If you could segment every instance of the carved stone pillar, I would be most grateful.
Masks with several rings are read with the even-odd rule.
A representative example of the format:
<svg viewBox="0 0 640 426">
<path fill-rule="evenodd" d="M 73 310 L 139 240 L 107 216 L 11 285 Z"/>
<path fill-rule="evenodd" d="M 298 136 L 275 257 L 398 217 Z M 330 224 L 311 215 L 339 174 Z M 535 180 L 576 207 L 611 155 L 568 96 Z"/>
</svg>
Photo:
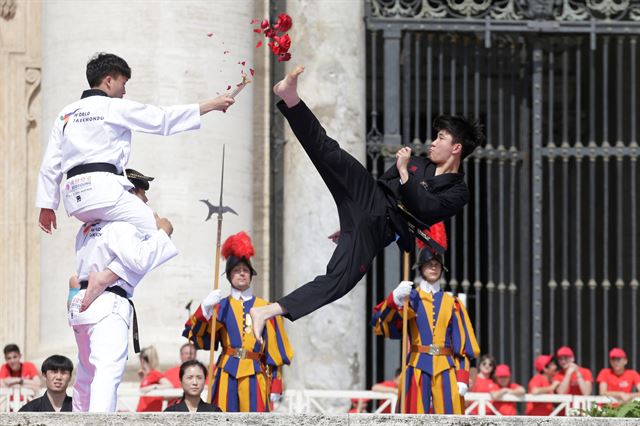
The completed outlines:
<svg viewBox="0 0 640 426">
<path fill-rule="evenodd" d="M 0 342 L 6 343 L 13 342 L 19 345 L 26 357 L 30 356 L 37 346 L 39 323 L 38 309 L 39 303 L 39 239 L 34 204 L 36 173 L 41 154 L 39 144 L 40 122 L 40 66 L 41 61 L 40 36 L 40 2 L 21 0 L 0 0 L 0 171 L 0 242 L 0 293 L 3 297 L 0 303 Z"/>
<path fill-rule="evenodd" d="M 287 3 L 287 10 L 294 20 L 294 26 L 291 31 L 293 58 L 289 67 L 304 63 L 306 70 L 299 82 L 300 96 L 314 112 L 329 134 L 361 162 L 365 162 L 365 78 L 364 1 L 292 1 Z M 365 333 L 370 332 L 365 319 L 365 284 L 364 279 L 345 297 L 292 324 L 287 324 L 296 354 L 292 369 L 284 369 L 287 387 L 304 389 L 363 389 L 365 382 Z M 284 262 L 284 289 L 289 292 L 324 272 L 335 245 L 326 237 L 338 229 L 338 216 L 335 204 L 326 186 L 288 127 L 286 125 L 285 165 Z M 345 30 L 351 35 L 345 38 Z"/>
</svg>

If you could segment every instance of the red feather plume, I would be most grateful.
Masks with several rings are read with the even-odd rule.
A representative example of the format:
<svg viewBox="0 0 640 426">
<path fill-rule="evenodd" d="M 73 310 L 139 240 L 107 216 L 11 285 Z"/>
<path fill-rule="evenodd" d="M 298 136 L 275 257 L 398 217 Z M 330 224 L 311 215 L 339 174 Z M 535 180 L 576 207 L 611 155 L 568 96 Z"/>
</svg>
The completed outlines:
<svg viewBox="0 0 640 426">
<path fill-rule="evenodd" d="M 242 231 L 227 238 L 223 244 L 221 249 L 221 253 L 224 258 L 227 259 L 232 256 L 240 258 L 250 259 L 254 254 L 254 248 L 250 238 L 246 232 Z"/>
<path fill-rule="evenodd" d="M 435 241 L 437 243 L 442 246 L 445 250 L 448 249 L 448 246 L 446 230 L 444 223 L 442 221 L 433 225 L 428 229 L 424 230 L 425 234 Z M 422 249 L 426 244 L 422 241 L 416 238 L 416 243 L 419 249 Z"/>
</svg>

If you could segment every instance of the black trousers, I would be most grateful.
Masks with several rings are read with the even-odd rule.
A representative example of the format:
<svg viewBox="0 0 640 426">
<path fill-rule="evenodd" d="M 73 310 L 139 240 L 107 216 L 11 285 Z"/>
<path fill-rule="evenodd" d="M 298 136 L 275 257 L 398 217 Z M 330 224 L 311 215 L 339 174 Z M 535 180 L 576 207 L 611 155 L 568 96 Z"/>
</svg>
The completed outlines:
<svg viewBox="0 0 640 426">
<path fill-rule="evenodd" d="M 290 125 L 294 133 L 330 191 L 337 206 L 340 225 L 340 237 L 336 248 L 327 266 L 326 274 L 317 277 L 277 301 L 289 313 L 284 316 L 293 321 L 306 315 L 340 298 L 352 290 L 368 270 L 374 258 L 382 249 L 395 240 L 395 233 L 391 227 L 387 212 L 391 204 L 383 190 L 369 172 L 354 158 L 340 147 L 336 141 L 328 137 L 318 120 L 303 102 L 290 109 L 281 101 L 278 106 Z"/>
</svg>

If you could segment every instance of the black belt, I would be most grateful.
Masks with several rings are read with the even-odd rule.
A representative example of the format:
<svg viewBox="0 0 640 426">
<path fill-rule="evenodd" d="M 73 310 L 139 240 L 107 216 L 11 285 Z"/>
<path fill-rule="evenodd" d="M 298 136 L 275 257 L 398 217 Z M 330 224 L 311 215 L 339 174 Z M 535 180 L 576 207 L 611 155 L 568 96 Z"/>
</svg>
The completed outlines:
<svg viewBox="0 0 640 426">
<path fill-rule="evenodd" d="M 113 164 L 107 163 L 87 163 L 89 164 L 84 164 L 71 168 L 67 173 L 67 180 L 75 176 L 86 173 L 95 172 L 107 172 L 122 175 L 122 173 L 117 173 L 117 168 Z"/>
<path fill-rule="evenodd" d="M 107 287 L 104 291 L 108 292 L 113 293 L 126 299 L 130 304 L 133 310 L 133 338 L 134 350 L 136 354 L 140 353 L 139 335 L 138 328 L 137 316 L 135 307 L 131 299 L 128 299 L 126 291 L 121 287 L 116 286 L 112 287 Z M 87 289 L 88 285 L 88 281 L 80 281 L 80 289 Z"/>
</svg>

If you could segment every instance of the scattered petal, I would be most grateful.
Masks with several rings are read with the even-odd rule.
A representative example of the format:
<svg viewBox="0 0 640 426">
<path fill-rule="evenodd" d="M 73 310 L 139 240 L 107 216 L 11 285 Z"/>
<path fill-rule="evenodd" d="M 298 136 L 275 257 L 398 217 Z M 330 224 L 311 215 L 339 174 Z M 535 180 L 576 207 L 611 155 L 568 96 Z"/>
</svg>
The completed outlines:
<svg viewBox="0 0 640 426">
<path fill-rule="evenodd" d="M 245 66 L 246 62 L 247 61 L 242 61 L 241 64 L 243 66 Z"/>
<path fill-rule="evenodd" d="M 231 85 L 228 85 L 226 89 L 226 90 L 230 90 L 231 89 Z"/>
<path fill-rule="evenodd" d="M 207 35 L 209 37 L 211 37 L 215 34 L 212 32 L 208 32 Z"/>
<path fill-rule="evenodd" d="M 255 47 L 258 48 L 262 46 L 263 42 L 261 41 L 259 41 L 256 45 Z"/>
<path fill-rule="evenodd" d="M 253 32 L 257 33 L 258 34 L 262 33 L 262 29 L 258 28 L 254 29 L 253 28 Z"/>
<path fill-rule="evenodd" d="M 251 76 L 254 76 L 254 69 L 250 68 L 250 72 Z"/>
<path fill-rule="evenodd" d="M 284 53 L 281 53 L 278 58 L 278 62 L 282 62 L 289 61 L 291 58 L 291 54 L 288 52 Z"/>
<path fill-rule="evenodd" d="M 226 50 L 222 53 L 225 54 L 225 55 L 229 53 L 231 52 L 227 50 Z"/>
<path fill-rule="evenodd" d="M 259 20 L 254 18 L 255 19 L 252 19 L 250 23 L 251 25 L 256 24 L 260 22 Z"/>
<path fill-rule="evenodd" d="M 261 28 L 264 29 L 268 28 L 270 25 L 268 20 L 266 19 L 264 19 L 261 23 Z"/>
<path fill-rule="evenodd" d="M 285 33 L 292 27 L 292 20 L 290 16 L 285 13 L 281 13 L 278 17 L 278 21 L 274 26 L 274 28 L 277 28 L 280 32 Z"/>
</svg>

